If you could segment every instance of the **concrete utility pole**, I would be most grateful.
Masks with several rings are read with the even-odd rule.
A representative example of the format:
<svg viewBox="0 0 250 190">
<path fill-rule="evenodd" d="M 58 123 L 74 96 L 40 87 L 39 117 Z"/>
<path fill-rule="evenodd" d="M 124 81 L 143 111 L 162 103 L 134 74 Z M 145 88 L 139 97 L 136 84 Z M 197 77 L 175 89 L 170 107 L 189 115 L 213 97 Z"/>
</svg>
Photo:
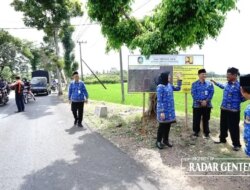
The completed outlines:
<svg viewBox="0 0 250 190">
<path fill-rule="evenodd" d="M 80 53 L 80 57 L 81 71 L 81 79 L 83 82 L 83 72 L 82 59 L 82 50 L 81 46 L 84 42 L 85 45 L 87 42 L 88 41 L 77 41 L 78 45 L 79 43 Z"/>
</svg>

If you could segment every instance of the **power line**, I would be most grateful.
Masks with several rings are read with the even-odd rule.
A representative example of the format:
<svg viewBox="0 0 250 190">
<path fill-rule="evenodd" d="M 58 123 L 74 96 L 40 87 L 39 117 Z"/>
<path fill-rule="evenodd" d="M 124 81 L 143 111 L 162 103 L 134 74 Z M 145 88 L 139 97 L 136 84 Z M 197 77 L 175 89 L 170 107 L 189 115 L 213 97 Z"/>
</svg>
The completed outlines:
<svg viewBox="0 0 250 190">
<path fill-rule="evenodd" d="M 80 29 L 78 34 L 76 38 L 76 39 L 78 42 L 86 31 L 89 26 L 90 25 L 88 25 L 84 27 L 80 27 L 82 28 Z M 86 16 L 85 22 L 87 22 L 89 18 L 87 17 Z"/>
<path fill-rule="evenodd" d="M 153 0 L 150 0 L 146 2 L 134 10 L 132 13 L 134 13 L 142 8 L 152 1 Z"/>
<path fill-rule="evenodd" d="M 77 28 L 74 34 L 73 38 L 77 40 L 78 40 L 78 36 L 79 36 L 82 30 L 82 28 L 84 28 L 82 25 L 81 26 Z M 85 23 L 87 23 L 87 19 L 86 17 L 84 21 L 82 17 L 80 20 L 80 21 L 79 25 Z"/>
<path fill-rule="evenodd" d="M 0 29 L 5 30 L 37 30 L 37 28 L 23 27 L 0 27 Z M 89 26 L 100 25 L 97 23 L 84 23 L 86 24 L 70 25 L 73 26 L 77 27 L 80 26 Z"/>
</svg>

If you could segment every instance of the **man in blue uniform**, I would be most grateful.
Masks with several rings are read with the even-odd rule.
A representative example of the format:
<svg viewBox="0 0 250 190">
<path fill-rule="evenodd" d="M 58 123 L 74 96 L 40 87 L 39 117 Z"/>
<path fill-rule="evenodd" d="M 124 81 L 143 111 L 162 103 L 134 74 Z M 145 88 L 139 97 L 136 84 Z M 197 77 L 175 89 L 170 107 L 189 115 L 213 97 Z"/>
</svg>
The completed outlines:
<svg viewBox="0 0 250 190">
<path fill-rule="evenodd" d="M 193 132 L 194 132 L 193 136 L 198 137 L 200 130 L 200 125 L 201 117 L 202 115 L 203 128 L 203 132 L 206 138 L 209 138 L 209 134 L 210 132 L 209 127 L 209 123 L 212 105 L 211 101 L 213 97 L 214 92 L 214 88 L 212 83 L 210 81 L 206 81 L 206 71 L 205 69 L 200 69 L 198 72 L 199 78 L 200 79 L 192 83 L 191 93 L 193 98 Z"/>
<path fill-rule="evenodd" d="M 245 152 L 250 158 L 250 104 L 249 104 L 246 109 L 244 113 L 244 134 L 245 148 Z M 245 99 L 250 100 L 250 74 L 248 74 L 248 75 L 240 77 L 240 80 L 241 92 Z"/>
<path fill-rule="evenodd" d="M 74 125 L 78 124 L 78 127 L 83 127 L 82 123 L 83 115 L 84 102 L 87 102 L 88 100 L 88 93 L 85 86 L 84 82 L 80 81 L 79 78 L 78 72 L 74 72 L 73 75 L 74 80 L 71 83 L 69 87 L 69 89 L 68 98 L 71 104 L 71 108 L 75 121 L 74 120 Z"/>
<path fill-rule="evenodd" d="M 233 143 L 233 150 L 238 151 L 239 151 L 241 147 L 240 140 L 240 132 L 239 128 L 240 116 L 240 106 L 241 102 L 245 101 L 245 100 L 240 91 L 240 84 L 237 79 L 238 75 L 239 77 L 239 72 L 237 68 L 232 67 L 227 70 L 227 78 L 228 82 L 224 85 L 216 82 L 213 80 L 211 80 L 214 84 L 222 89 L 224 89 L 223 98 L 221 106 L 220 127 L 220 132 L 219 141 L 215 142 L 216 144 L 225 143 L 226 143 L 226 139 L 228 135 L 228 129 Z"/>
</svg>

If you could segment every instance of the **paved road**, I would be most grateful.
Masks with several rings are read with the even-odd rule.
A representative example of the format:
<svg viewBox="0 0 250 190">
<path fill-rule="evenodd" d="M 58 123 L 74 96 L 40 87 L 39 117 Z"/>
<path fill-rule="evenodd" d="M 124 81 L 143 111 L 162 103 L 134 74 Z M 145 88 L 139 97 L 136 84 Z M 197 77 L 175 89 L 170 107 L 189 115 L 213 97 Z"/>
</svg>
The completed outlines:
<svg viewBox="0 0 250 190">
<path fill-rule="evenodd" d="M 153 190 L 158 188 L 147 178 L 148 172 L 146 171 L 132 159 L 122 152 L 108 141 L 85 126 L 85 130 L 73 127 L 73 122 L 70 110 L 68 104 L 63 103 L 54 95 L 37 97 L 37 102 L 31 101 L 26 107 L 25 112 L 21 113 L 13 113 L 16 109 L 13 96 L 7 106 L 0 106 L 0 190 L 56 190 L 115 189 L 119 190 L 126 189 L 136 189 L 140 190 L 145 189 Z"/>
</svg>

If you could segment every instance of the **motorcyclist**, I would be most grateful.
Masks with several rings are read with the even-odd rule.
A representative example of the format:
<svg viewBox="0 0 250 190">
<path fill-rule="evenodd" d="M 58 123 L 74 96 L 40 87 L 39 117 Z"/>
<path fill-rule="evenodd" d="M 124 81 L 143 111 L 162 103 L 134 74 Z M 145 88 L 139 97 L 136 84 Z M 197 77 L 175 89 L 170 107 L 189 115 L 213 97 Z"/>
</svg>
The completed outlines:
<svg viewBox="0 0 250 190">
<path fill-rule="evenodd" d="M 5 85 L 5 81 L 1 78 L 0 79 L 0 88 L 4 88 L 6 84 Z"/>
<path fill-rule="evenodd" d="M 56 91 L 55 90 L 57 89 L 57 83 L 55 79 L 52 81 L 52 90 Z"/>
<path fill-rule="evenodd" d="M 34 95 L 31 90 L 31 85 L 29 81 L 25 78 L 23 79 L 24 87 L 25 89 L 26 87 L 28 94 L 30 94 L 33 99 L 36 100 Z"/>
<path fill-rule="evenodd" d="M 6 104 L 8 101 L 9 100 L 8 95 L 8 88 L 9 90 L 7 83 L 2 79 L 0 79 L 0 101 L 1 105 L 2 103 Z"/>
<path fill-rule="evenodd" d="M 10 89 L 7 82 L 2 78 L 0 78 L 0 88 L 2 91 L 6 91 L 7 95 L 8 93 L 9 95 Z"/>
</svg>

